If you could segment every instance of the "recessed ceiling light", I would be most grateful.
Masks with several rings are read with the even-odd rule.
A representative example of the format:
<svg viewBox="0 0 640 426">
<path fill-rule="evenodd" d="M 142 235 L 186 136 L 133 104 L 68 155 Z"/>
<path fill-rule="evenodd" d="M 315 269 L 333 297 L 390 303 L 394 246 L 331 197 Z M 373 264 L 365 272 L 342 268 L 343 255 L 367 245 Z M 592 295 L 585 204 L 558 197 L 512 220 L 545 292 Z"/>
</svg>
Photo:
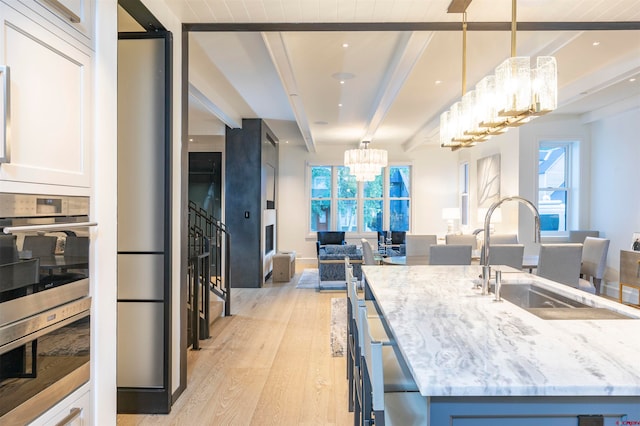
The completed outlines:
<svg viewBox="0 0 640 426">
<path fill-rule="evenodd" d="M 595 46 L 599 46 L 600 42 L 598 41 L 596 41 L 592 43 L 594 47 Z"/>
<path fill-rule="evenodd" d="M 338 106 L 341 107 L 344 105 L 341 103 L 339 103 Z"/>
<path fill-rule="evenodd" d="M 443 82 L 440 80 L 436 80 L 435 83 L 435 85 L 439 85 Z"/>
<path fill-rule="evenodd" d="M 349 47 L 349 44 L 348 43 L 344 43 L 343 42 L 342 47 L 345 48 Z"/>
<path fill-rule="evenodd" d="M 635 82 L 636 80 L 636 78 L 631 78 L 630 77 L 629 82 Z"/>
<path fill-rule="evenodd" d="M 189 142 L 193 142 L 193 138 L 189 138 Z"/>
<path fill-rule="evenodd" d="M 339 80 L 343 80 L 342 81 L 351 79 L 355 78 L 355 74 L 346 72 L 337 72 L 333 74 L 332 73 L 332 78 Z"/>
<path fill-rule="evenodd" d="M 285 144 L 289 144 L 289 141 L 287 140 L 286 139 Z"/>
<path fill-rule="evenodd" d="M 345 84 L 345 82 L 346 81 L 342 80 L 341 79 L 340 84 Z"/>
</svg>

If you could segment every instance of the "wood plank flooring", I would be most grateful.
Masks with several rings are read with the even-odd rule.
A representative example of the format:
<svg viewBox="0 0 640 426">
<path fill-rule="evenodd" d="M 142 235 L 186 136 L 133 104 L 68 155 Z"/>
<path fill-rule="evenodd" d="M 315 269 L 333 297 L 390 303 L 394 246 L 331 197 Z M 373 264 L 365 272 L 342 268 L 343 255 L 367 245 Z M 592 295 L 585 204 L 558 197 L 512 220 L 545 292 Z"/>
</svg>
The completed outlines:
<svg viewBox="0 0 640 426">
<path fill-rule="evenodd" d="M 295 283 L 301 272 L 300 266 L 295 278 L 289 283 L 267 283 L 263 289 L 232 289 L 232 316 L 216 320 L 211 329 L 212 338 L 201 342 L 201 351 L 188 351 L 188 384 L 186 390 L 174 405 L 169 415 L 118 415 L 117 424 L 121 426 L 146 425 L 351 425 L 354 417 L 347 409 L 346 357 L 332 357 L 330 341 L 330 301 L 332 297 L 344 297 L 344 292 L 320 292 L 310 289 L 295 289 Z"/>
</svg>

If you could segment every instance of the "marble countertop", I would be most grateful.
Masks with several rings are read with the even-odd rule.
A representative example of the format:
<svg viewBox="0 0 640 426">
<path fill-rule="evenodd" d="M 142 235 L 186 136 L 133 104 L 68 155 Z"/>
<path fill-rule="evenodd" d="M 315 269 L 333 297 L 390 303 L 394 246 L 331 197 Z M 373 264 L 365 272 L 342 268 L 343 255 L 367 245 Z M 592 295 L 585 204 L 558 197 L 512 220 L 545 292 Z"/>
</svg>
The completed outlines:
<svg viewBox="0 0 640 426">
<path fill-rule="evenodd" d="M 367 282 L 416 381 L 422 396 L 603 396 L 607 395 L 640 396 L 640 310 L 596 296 L 529 274 L 503 268 L 503 283 L 524 284 L 532 282 L 592 306 L 608 308 L 638 319 L 574 320 L 544 320 L 507 301 L 493 302 L 494 295 L 483 296 L 473 286 L 481 271 L 481 266 L 362 266 Z"/>
</svg>

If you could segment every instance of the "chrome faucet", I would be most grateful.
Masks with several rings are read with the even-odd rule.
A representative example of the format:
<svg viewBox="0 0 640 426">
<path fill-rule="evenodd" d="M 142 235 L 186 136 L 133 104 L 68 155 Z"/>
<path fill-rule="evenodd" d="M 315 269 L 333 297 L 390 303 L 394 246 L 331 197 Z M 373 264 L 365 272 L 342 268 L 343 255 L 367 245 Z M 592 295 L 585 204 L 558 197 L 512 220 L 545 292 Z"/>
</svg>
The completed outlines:
<svg viewBox="0 0 640 426">
<path fill-rule="evenodd" d="M 482 271 L 482 294 L 485 295 L 489 293 L 489 289 L 490 267 L 489 263 L 490 241 L 490 226 L 491 216 L 495 209 L 496 209 L 506 201 L 516 201 L 526 205 L 532 212 L 534 216 L 534 224 L 535 228 L 534 233 L 534 242 L 541 242 L 540 225 L 540 216 L 537 208 L 532 202 L 519 196 L 509 196 L 501 199 L 491 205 L 486 214 L 484 222 L 484 255 Z"/>
</svg>

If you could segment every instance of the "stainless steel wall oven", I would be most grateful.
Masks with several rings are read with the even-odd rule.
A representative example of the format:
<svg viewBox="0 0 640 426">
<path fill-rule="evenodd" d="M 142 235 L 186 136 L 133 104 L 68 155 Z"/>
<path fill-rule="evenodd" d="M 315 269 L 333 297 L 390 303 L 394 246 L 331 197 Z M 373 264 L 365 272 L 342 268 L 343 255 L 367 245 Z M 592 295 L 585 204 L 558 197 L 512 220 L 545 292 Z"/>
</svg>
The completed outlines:
<svg viewBox="0 0 640 426">
<path fill-rule="evenodd" d="M 79 197 L 0 193 L 0 424 L 25 424 L 36 418 L 83 384 L 89 380 L 90 340 L 90 308 L 89 263 L 90 228 L 96 224 L 89 221 L 89 197 Z"/>
</svg>

